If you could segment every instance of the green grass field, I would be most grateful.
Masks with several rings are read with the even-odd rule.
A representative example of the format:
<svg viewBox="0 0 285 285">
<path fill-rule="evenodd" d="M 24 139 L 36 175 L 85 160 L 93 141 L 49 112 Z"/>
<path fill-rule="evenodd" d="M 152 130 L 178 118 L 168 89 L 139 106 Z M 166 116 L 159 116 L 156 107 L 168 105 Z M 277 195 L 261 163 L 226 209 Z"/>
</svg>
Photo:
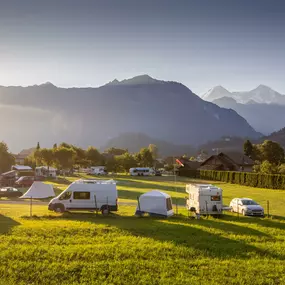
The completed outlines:
<svg viewBox="0 0 285 285">
<path fill-rule="evenodd" d="M 189 219 L 184 209 L 179 207 L 180 215 L 169 219 L 162 219 L 146 217 L 142 218 L 134 217 L 135 206 L 119 206 L 119 212 L 108 217 L 87 213 L 67 213 L 62 215 L 49 212 L 46 206 L 33 205 L 34 216 L 30 219 L 28 205 L 0 204 L 0 284 L 285 284 L 285 191 L 261 189 L 218 183 L 224 190 L 224 204 L 228 204 L 233 197 L 252 197 L 262 204 L 269 200 L 273 214 L 280 218 L 262 219 L 236 216 L 230 213 L 219 219 L 212 218 L 197 220 Z M 135 201 L 138 195 L 151 189 L 158 189 L 168 192 L 180 205 L 184 205 L 185 184 L 191 180 L 184 178 L 178 178 L 176 193 L 172 177 L 133 178 L 126 176 L 113 177 L 118 183 L 120 201 Z M 52 182 L 59 193 L 70 182 L 61 180 L 59 183 Z M 76 179 L 68 177 L 69 181 Z"/>
</svg>

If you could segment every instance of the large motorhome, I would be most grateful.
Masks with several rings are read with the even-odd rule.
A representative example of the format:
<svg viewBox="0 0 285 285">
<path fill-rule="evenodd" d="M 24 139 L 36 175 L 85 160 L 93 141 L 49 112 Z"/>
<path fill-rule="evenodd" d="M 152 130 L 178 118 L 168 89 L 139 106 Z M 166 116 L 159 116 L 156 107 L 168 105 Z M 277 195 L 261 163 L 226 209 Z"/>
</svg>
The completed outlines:
<svg viewBox="0 0 285 285">
<path fill-rule="evenodd" d="M 222 189 L 210 184 L 186 184 L 186 191 L 189 195 L 186 202 L 187 209 L 201 215 L 218 215 L 222 214 L 223 207 L 222 196 Z"/>
<path fill-rule="evenodd" d="M 148 167 L 137 167 L 135 168 L 130 168 L 129 172 L 131 176 L 145 176 L 154 175 L 155 173 L 153 169 Z"/>
<path fill-rule="evenodd" d="M 117 205 L 118 195 L 116 186 L 116 182 L 112 180 L 77 180 L 71 184 L 58 196 L 51 200 L 49 204 L 48 209 L 56 212 L 60 212 L 81 210 L 94 211 L 99 210 L 103 213 L 107 213 L 111 211 L 118 211 L 118 203 Z"/>
</svg>

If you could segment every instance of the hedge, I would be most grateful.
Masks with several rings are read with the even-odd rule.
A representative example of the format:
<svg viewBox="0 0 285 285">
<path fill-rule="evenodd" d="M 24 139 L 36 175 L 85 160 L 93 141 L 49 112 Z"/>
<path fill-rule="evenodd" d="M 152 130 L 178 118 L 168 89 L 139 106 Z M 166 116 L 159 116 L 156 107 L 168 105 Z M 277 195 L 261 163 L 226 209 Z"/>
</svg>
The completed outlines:
<svg viewBox="0 0 285 285">
<path fill-rule="evenodd" d="M 193 178 L 198 178 L 208 180 L 220 181 L 229 183 L 249 186 L 254 187 L 273 189 L 285 189 L 285 175 L 271 174 L 265 174 L 245 172 L 220 171 L 208 170 L 199 170 L 195 171 L 191 170 L 180 171 L 179 174 L 181 176 L 185 176 Z"/>
</svg>

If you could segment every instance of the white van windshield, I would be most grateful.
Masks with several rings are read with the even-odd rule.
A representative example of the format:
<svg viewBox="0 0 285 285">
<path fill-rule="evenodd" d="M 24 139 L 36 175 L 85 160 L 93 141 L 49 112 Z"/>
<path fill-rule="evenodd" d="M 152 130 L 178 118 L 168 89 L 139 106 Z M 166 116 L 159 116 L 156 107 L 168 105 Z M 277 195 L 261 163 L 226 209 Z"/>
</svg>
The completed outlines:
<svg viewBox="0 0 285 285">
<path fill-rule="evenodd" d="M 59 200 L 67 200 L 71 198 L 72 192 L 66 192 L 62 194 L 59 198 Z"/>
</svg>

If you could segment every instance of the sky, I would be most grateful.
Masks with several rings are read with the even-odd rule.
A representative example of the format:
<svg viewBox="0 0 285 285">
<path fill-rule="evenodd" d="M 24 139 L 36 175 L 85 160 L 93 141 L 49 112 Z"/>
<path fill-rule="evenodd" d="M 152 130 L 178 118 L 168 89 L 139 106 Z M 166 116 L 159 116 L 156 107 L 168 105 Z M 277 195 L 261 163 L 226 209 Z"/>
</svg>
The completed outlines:
<svg viewBox="0 0 285 285">
<path fill-rule="evenodd" d="M 197 94 L 202 94 L 216 85 L 221 85 L 231 91 L 242 91 L 254 89 L 260 84 L 267 85 L 285 95 L 285 1 L 243 0 L 171 0 L 99 0 L 62 0 L 58 1 L 30 0 L 0 0 L 0 85 L 30 85 L 39 84 L 49 81 L 61 87 L 83 86 L 100 86 L 116 78 L 120 80 L 142 74 L 147 74 L 157 79 L 181 82 Z"/>
</svg>

